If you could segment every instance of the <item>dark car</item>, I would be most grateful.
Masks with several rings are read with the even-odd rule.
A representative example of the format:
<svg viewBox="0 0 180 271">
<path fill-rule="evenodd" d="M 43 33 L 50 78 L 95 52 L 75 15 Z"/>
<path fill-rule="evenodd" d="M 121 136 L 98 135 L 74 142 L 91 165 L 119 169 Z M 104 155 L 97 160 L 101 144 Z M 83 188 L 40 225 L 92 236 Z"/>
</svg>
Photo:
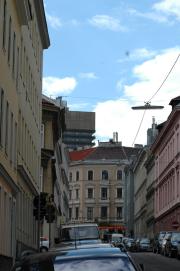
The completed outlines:
<svg viewBox="0 0 180 271">
<path fill-rule="evenodd" d="M 127 250 L 132 252 L 136 250 L 136 244 L 134 239 L 133 238 L 129 238 L 126 243 L 125 246 Z"/>
<path fill-rule="evenodd" d="M 155 236 L 152 242 L 152 247 L 153 253 L 157 253 L 160 254 L 161 252 L 162 246 L 162 242 L 164 237 L 166 233 L 166 231 L 161 231 L 160 233 Z"/>
<path fill-rule="evenodd" d="M 146 238 L 142 238 L 139 243 L 139 251 L 152 251 L 152 246 L 150 240 L 151 239 Z"/>
<path fill-rule="evenodd" d="M 177 247 L 180 241 L 180 232 L 172 232 L 168 237 L 166 241 L 164 250 L 165 252 L 164 254 L 170 257 L 177 257 Z"/>
<path fill-rule="evenodd" d="M 121 252 L 118 248 L 112 247 L 108 247 L 104 248 L 100 247 L 98 248 L 91 248 L 71 249 L 66 251 L 50 252 L 43 253 L 31 255 L 23 258 L 19 263 L 16 263 L 12 269 L 12 271 L 27 271 L 31 270 L 40 271 L 66 271 L 64 270 L 73 271 L 77 270 L 96 271 L 136 271 L 141 270 L 139 266 L 135 264 L 135 263 L 128 254 Z"/>
</svg>

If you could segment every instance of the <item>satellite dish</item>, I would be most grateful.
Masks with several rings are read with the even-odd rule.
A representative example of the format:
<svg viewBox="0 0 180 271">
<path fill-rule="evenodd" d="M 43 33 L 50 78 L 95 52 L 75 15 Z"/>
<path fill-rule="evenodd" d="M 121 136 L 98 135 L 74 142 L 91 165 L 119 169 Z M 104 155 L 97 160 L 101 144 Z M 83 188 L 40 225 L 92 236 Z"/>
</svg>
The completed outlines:
<svg viewBox="0 0 180 271">
<path fill-rule="evenodd" d="M 150 102 L 145 102 L 145 105 L 143 106 L 138 106 L 130 107 L 134 110 L 146 110 L 149 109 L 147 110 L 154 109 L 163 109 L 164 107 L 165 106 L 151 105 Z"/>
</svg>

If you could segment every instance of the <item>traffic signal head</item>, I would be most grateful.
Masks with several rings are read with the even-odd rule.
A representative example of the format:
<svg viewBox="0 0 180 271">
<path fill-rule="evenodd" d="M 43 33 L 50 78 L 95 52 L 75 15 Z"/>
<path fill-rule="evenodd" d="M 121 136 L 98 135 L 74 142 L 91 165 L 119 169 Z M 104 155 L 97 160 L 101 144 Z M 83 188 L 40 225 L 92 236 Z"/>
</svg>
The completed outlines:
<svg viewBox="0 0 180 271">
<path fill-rule="evenodd" d="M 46 209 L 46 213 L 45 218 L 47 221 L 47 223 L 52 223 L 55 219 L 56 218 L 55 213 L 55 207 L 52 205 L 47 205 Z"/>
</svg>

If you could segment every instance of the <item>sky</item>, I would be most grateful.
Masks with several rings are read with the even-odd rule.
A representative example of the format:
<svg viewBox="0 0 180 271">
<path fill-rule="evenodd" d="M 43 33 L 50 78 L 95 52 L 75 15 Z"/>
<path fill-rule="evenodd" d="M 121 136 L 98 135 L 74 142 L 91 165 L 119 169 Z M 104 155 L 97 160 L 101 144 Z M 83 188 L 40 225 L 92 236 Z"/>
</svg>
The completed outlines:
<svg viewBox="0 0 180 271">
<path fill-rule="evenodd" d="M 180 0 L 107 0 L 45 0 L 44 3 L 51 45 L 44 53 L 43 76 L 43 93 L 54 99 L 60 95 L 67 103 L 70 111 L 91 111 L 96 112 L 96 140 L 107 141 L 113 137 L 113 132 L 118 132 L 118 140 L 122 142 L 123 146 L 134 146 L 134 144 L 147 144 L 147 129 L 152 127 L 152 118 L 154 117 L 157 124 L 164 122 L 168 117 L 171 111 L 170 100 L 180 95 Z M 145 105 L 148 101 L 152 105 L 161 105 L 165 107 L 160 110 L 132 110 L 131 106 Z"/>
</svg>

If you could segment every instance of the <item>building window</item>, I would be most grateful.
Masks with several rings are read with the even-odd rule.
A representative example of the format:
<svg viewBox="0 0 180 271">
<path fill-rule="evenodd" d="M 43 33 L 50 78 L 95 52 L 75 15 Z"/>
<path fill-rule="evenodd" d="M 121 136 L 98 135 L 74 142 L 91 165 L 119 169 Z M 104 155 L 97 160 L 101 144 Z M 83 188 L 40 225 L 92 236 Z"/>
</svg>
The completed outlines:
<svg viewBox="0 0 180 271">
<path fill-rule="evenodd" d="M 13 150 L 14 146 L 13 143 L 14 135 L 14 131 L 13 118 L 13 114 L 11 111 L 11 115 L 10 128 L 10 133 L 12 137 L 12 139 L 10 141 L 10 160 L 11 164 L 13 162 L 13 158 L 14 148 Z"/>
<path fill-rule="evenodd" d="M 102 173 L 102 180 L 108 180 L 108 171 L 107 170 L 103 170 Z"/>
<path fill-rule="evenodd" d="M 117 198 L 122 199 L 122 188 L 117 188 Z"/>
<path fill-rule="evenodd" d="M 6 0 L 4 1 L 3 16 L 3 47 L 5 50 L 6 38 L 6 24 L 7 10 L 7 5 Z"/>
<path fill-rule="evenodd" d="M 6 106 L 6 121 L 5 136 L 5 151 L 7 155 L 8 153 L 8 135 L 9 121 L 9 104 L 7 101 Z"/>
<path fill-rule="evenodd" d="M 69 218 L 71 221 L 72 217 L 72 208 L 69 208 Z"/>
<path fill-rule="evenodd" d="M 106 200 L 107 198 L 107 189 L 108 188 L 105 187 L 101 188 L 101 198 L 102 200 Z"/>
<path fill-rule="evenodd" d="M 8 63 L 10 63 L 11 49 L 11 33 L 12 21 L 10 16 L 9 21 L 9 26 L 8 41 Z"/>
<path fill-rule="evenodd" d="M 69 200 L 73 199 L 72 198 L 72 190 L 69 190 Z"/>
<path fill-rule="evenodd" d="M 88 180 L 93 180 L 93 172 L 94 171 L 90 170 L 88 172 Z"/>
<path fill-rule="evenodd" d="M 76 207 L 75 210 L 75 219 L 77 220 L 79 217 L 79 207 Z"/>
<path fill-rule="evenodd" d="M 118 170 L 117 173 L 117 180 L 122 180 L 122 170 Z"/>
<path fill-rule="evenodd" d="M 76 199 L 79 199 L 79 191 L 80 190 L 76 189 Z"/>
<path fill-rule="evenodd" d="M 76 171 L 76 181 L 79 181 L 79 171 Z"/>
<path fill-rule="evenodd" d="M 101 207 L 101 218 L 103 219 L 107 219 L 107 207 L 103 207 L 105 206 Z"/>
<path fill-rule="evenodd" d="M 93 197 L 93 188 L 88 188 L 88 199 L 92 199 Z"/>
<path fill-rule="evenodd" d="M 70 172 L 69 175 L 69 182 L 72 182 L 72 172 Z"/>
<path fill-rule="evenodd" d="M 58 164 L 61 164 L 62 162 L 62 157 L 61 146 L 58 142 L 57 144 L 57 154 Z"/>
<path fill-rule="evenodd" d="M 1 88 L 0 91 L 0 144 L 2 147 L 2 140 L 3 126 L 3 117 L 4 103 L 4 92 Z"/>
<path fill-rule="evenodd" d="M 117 207 L 117 219 L 122 219 L 122 207 Z"/>
<path fill-rule="evenodd" d="M 93 220 L 93 207 L 87 207 L 87 220 Z"/>
</svg>

